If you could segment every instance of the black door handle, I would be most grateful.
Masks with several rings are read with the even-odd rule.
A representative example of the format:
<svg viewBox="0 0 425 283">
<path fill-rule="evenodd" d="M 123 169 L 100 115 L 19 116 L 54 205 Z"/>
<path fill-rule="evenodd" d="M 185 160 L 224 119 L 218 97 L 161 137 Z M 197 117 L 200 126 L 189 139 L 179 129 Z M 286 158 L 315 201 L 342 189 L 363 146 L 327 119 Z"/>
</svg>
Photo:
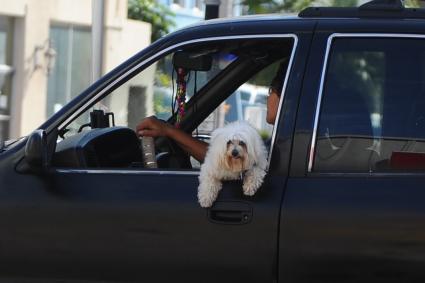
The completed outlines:
<svg viewBox="0 0 425 283">
<path fill-rule="evenodd" d="M 216 202 L 213 207 L 208 210 L 208 217 L 210 221 L 215 223 L 222 224 L 245 224 L 249 223 L 252 219 L 253 212 L 252 211 L 252 206 L 248 203 L 242 202 L 231 201 L 227 202 Z"/>
</svg>

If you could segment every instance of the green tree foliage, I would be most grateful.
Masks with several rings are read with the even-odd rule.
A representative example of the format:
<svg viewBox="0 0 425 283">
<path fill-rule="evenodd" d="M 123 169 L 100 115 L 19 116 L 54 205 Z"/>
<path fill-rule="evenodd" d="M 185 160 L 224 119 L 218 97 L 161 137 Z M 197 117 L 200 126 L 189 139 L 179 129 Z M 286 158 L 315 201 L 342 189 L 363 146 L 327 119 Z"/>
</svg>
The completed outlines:
<svg viewBox="0 0 425 283">
<path fill-rule="evenodd" d="M 273 1 L 265 0 L 244 0 L 240 3 L 247 7 L 248 14 L 258 14 L 269 13 L 284 12 L 297 13 L 302 10 L 310 6 L 323 6 L 346 7 L 358 6 L 358 0 L 271 0 Z M 415 2 L 420 0 L 407 0 Z"/>
<path fill-rule="evenodd" d="M 405 7 L 410 7 L 415 8 L 420 7 L 424 7 L 424 3 L 423 0 L 421 4 L 421 0 L 404 0 L 406 1 L 404 3 Z"/>
<path fill-rule="evenodd" d="M 247 8 L 246 12 L 251 15 L 252 14 L 263 14 L 268 13 L 275 12 L 281 8 L 281 4 L 280 1 L 272 0 L 241 0 L 241 4 Z"/>
<path fill-rule="evenodd" d="M 154 0 L 128 0 L 128 18 L 142 21 L 146 22 L 151 23 L 152 27 L 152 33 L 151 40 L 154 41 L 167 34 L 170 32 L 170 28 L 174 26 L 175 22 L 171 19 L 176 15 L 166 6 L 161 4 Z"/>
<path fill-rule="evenodd" d="M 302 10 L 310 6 L 320 6 L 347 7 L 353 7 L 358 5 L 358 0 L 286 0 L 281 6 L 282 10 L 290 12 L 295 12 L 297 13 Z"/>
<path fill-rule="evenodd" d="M 312 6 L 312 3 L 316 1 L 313 0 L 286 0 L 282 6 L 281 5 L 283 11 L 290 12 L 298 12 L 310 6 Z"/>
<path fill-rule="evenodd" d="M 244 0 L 240 3 L 247 7 L 248 14 L 260 14 L 269 13 L 284 12 L 297 13 L 306 8 L 310 6 L 322 6 L 345 7 L 354 7 L 359 5 L 360 1 L 356 0 L 279 0 Z M 405 0 L 403 4 L 407 7 L 424 7 L 424 2 L 420 0 Z"/>
</svg>

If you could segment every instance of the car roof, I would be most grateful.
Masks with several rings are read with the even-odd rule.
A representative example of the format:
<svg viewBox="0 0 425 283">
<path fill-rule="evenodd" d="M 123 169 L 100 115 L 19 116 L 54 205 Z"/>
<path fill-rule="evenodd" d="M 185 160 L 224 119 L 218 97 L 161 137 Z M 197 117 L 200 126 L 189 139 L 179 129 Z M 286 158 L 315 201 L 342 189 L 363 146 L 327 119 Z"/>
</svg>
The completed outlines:
<svg viewBox="0 0 425 283">
<path fill-rule="evenodd" d="M 328 18 L 326 19 L 335 18 L 353 18 L 361 20 L 362 19 L 418 19 L 425 20 L 425 9 L 421 8 L 411 8 L 389 9 L 381 9 L 363 8 L 361 6 L 357 8 L 355 7 L 311 7 L 307 8 L 300 12 L 299 17 L 302 18 L 319 19 Z"/>
</svg>

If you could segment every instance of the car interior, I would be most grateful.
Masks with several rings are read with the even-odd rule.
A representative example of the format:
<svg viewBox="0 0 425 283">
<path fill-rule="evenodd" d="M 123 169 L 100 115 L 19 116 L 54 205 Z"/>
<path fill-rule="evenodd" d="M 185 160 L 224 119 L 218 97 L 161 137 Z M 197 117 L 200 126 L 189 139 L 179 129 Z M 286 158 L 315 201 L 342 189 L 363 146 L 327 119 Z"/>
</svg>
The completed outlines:
<svg viewBox="0 0 425 283">
<path fill-rule="evenodd" d="M 317 152 L 314 170 L 324 172 L 342 172 L 346 171 L 365 172 L 419 171 L 425 169 L 425 141 L 423 133 L 423 105 L 425 89 L 423 64 L 417 63 L 424 61 L 423 43 L 413 40 L 405 40 L 402 45 L 392 46 L 390 41 L 376 40 L 372 45 L 372 40 L 368 39 L 369 49 L 365 50 L 366 44 L 358 39 L 338 42 L 346 45 L 339 51 L 334 51 L 334 62 L 331 61 L 327 76 L 321 111 L 321 115 L 318 132 Z M 398 51 L 403 49 L 405 53 Z M 339 47 L 335 45 L 334 50 Z"/>
<path fill-rule="evenodd" d="M 175 108 L 176 100 L 176 85 L 174 71 L 182 68 L 187 71 L 192 82 L 190 87 L 192 94 L 186 103 L 184 116 L 179 126 L 181 130 L 196 135 L 199 126 L 214 110 L 243 84 L 251 79 L 254 75 L 267 68 L 270 75 L 265 76 L 265 80 L 271 80 L 277 65 L 284 60 L 289 61 L 293 45 L 293 38 L 282 38 L 278 39 L 257 39 L 245 40 L 237 39 L 206 42 L 194 44 L 172 51 L 172 67 L 174 68 L 172 86 L 172 104 L 164 107 L 171 107 L 171 114 L 165 122 L 175 125 L 178 113 Z M 91 105 L 85 124 L 81 125 L 76 133 L 72 135 L 66 135 L 70 128 L 69 123 L 58 130 L 59 136 L 52 162 L 54 167 L 77 168 L 119 168 L 136 169 L 145 168 L 143 161 L 143 148 L 139 138 L 132 127 L 115 124 L 117 113 L 96 109 Z M 192 166 L 189 156 L 174 141 L 164 137 L 155 138 L 154 152 L 159 170 L 168 169 L 191 170 Z M 232 61 L 223 69 L 207 78 L 206 83 L 197 85 L 196 77 L 211 69 L 211 65 L 220 63 L 216 58 L 224 55 L 232 57 Z M 199 135 L 204 140 L 206 135 Z M 139 121 L 144 118 L 140 116 Z"/>
</svg>

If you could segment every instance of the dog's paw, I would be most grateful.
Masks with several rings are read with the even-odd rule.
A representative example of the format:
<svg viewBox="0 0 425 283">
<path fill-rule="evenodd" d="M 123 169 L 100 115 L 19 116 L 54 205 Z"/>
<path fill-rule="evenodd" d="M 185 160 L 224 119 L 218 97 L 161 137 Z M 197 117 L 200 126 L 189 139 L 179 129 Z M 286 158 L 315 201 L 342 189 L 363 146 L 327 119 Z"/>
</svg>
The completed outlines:
<svg viewBox="0 0 425 283">
<path fill-rule="evenodd" d="M 258 186 L 255 186 L 255 183 L 251 182 L 247 182 L 243 184 L 243 191 L 244 195 L 251 196 L 253 196 L 256 192 L 258 190 Z"/>
<path fill-rule="evenodd" d="M 264 170 L 259 170 L 258 168 L 254 168 L 254 170 L 248 171 L 244 178 L 243 187 L 243 193 L 248 196 L 253 196 L 256 192 L 261 186 L 262 185 L 265 174 L 266 174 Z"/>
<path fill-rule="evenodd" d="M 204 191 L 200 190 L 199 192 L 198 190 L 198 201 L 201 207 L 206 208 L 211 207 L 215 200 L 216 200 L 217 194 L 210 190 L 208 191 Z"/>
<path fill-rule="evenodd" d="M 201 207 L 207 208 L 212 206 L 212 205 L 217 198 L 218 194 L 218 193 L 221 189 L 221 183 L 213 180 L 209 180 L 209 182 L 201 182 L 199 187 L 198 188 L 198 201 Z"/>
<path fill-rule="evenodd" d="M 214 199 L 199 197 L 198 196 L 198 201 L 201 207 L 206 208 L 207 208 L 211 207 L 214 202 Z"/>
</svg>

